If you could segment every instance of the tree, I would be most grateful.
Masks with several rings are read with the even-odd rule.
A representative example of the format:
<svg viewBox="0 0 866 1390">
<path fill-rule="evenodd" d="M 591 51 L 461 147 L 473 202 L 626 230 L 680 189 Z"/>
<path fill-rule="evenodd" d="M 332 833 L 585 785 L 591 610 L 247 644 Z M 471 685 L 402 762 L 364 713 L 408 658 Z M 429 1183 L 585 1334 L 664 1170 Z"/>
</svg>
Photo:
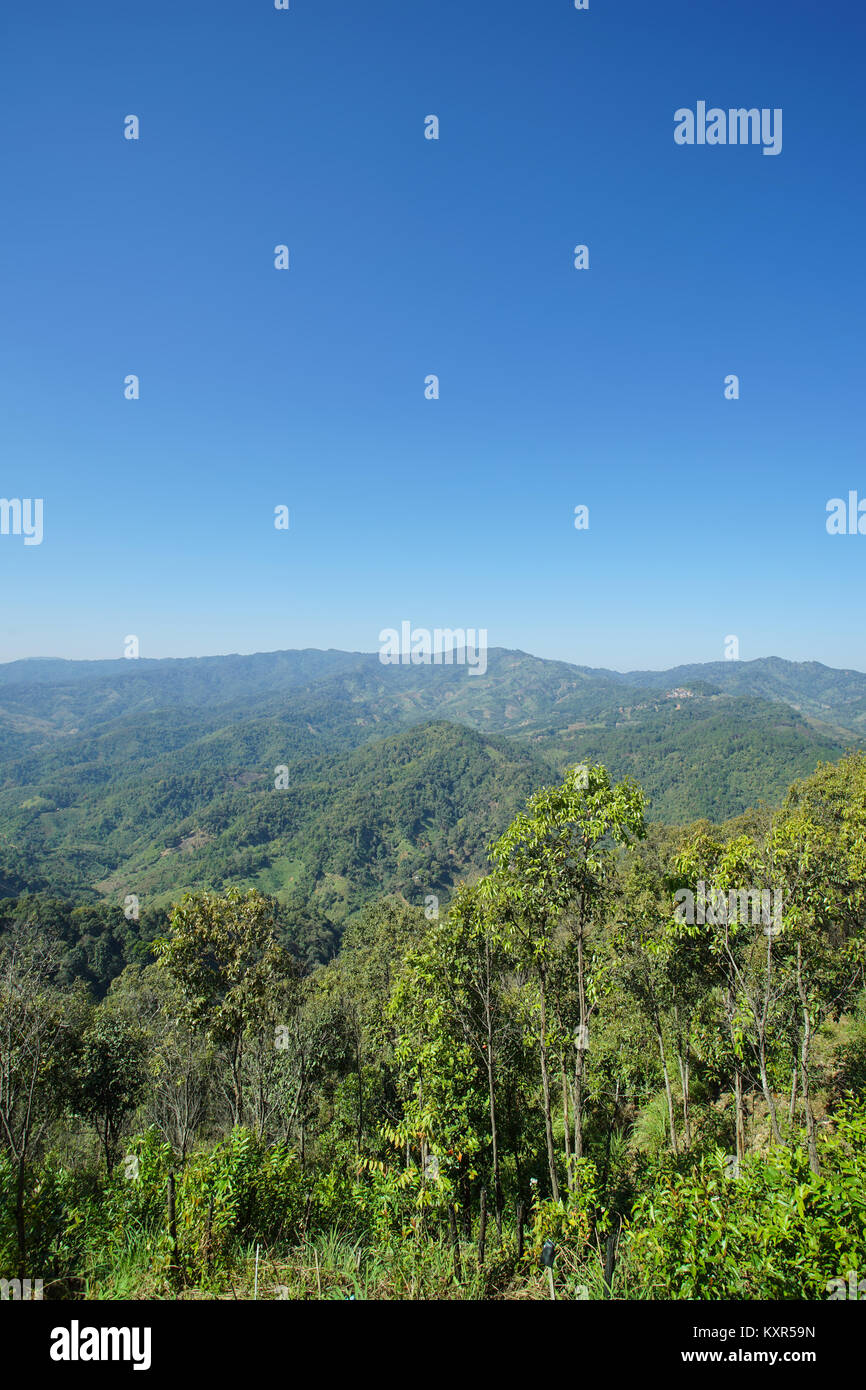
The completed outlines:
<svg viewBox="0 0 866 1390">
<path fill-rule="evenodd" d="M 404 1054 L 420 1095 L 425 1077 L 426 1113 L 438 1121 L 439 1134 L 460 1115 L 465 1129 L 479 1091 L 485 1092 L 490 1137 L 495 1217 L 501 1233 L 503 1202 L 497 1098 L 500 1044 L 508 1021 L 503 1008 L 503 983 L 510 962 L 496 916 L 481 888 L 461 886 L 447 914 L 432 925 L 408 959 L 393 1000 L 394 1011 L 403 1028 Z M 472 1145 L 464 1133 L 459 1152 L 467 1152 Z"/>
<path fill-rule="evenodd" d="M 293 960 L 279 943 L 273 904 L 256 890 L 244 891 L 234 886 L 221 896 L 210 893 L 186 894 L 171 914 L 169 934 L 154 941 L 155 955 L 181 991 L 181 1021 L 225 1050 L 230 1076 L 230 1106 L 234 1125 L 244 1123 L 243 1064 L 244 1035 L 255 1022 L 262 1019 L 296 973 Z"/>
<path fill-rule="evenodd" d="M 583 1155 L 583 1083 L 588 1025 L 585 948 L 586 926 L 601 906 L 611 869 L 610 847 L 644 835 L 644 793 L 628 777 L 614 786 L 605 767 L 573 767 L 559 786 L 542 789 L 530 798 L 527 808 L 490 849 L 495 870 L 486 883 L 499 904 L 505 933 L 520 961 L 536 975 L 539 997 L 539 1044 L 548 1164 L 553 1198 L 559 1201 L 559 1185 L 554 1151 L 550 1084 L 547 997 L 555 928 L 568 908 L 568 923 L 576 948 L 578 1022 L 574 1090 L 575 1159 Z"/>
<path fill-rule="evenodd" d="M 343 1034 L 347 1047 L 347 1060 L 355 1079 L 357 1115 L 357 1149 L 362 1149 L 364 1131 L 374 1129 L 377 1121 L 396 1125 L 402 1117 L 396 1078 L 395 1055 L 399 1030 L 388 1006 L 404 960 L 424 934 L 427 924 L 422 911 L 391 895 L 375 903 L 369 904 L 346 929 L 339 957 L 321 973 L 319 988 L 337 1002 L 343 1022 Z"/>
<path fill-rule="evenodd" d="M 616 969 L 616 979 L 636 1001 L 650 1024 L 658 1047 L 666 1097 L 671 1151 L 675 1156 L 678 1152 L 677 1131 L 672 1090 L 665 1043 L 665 1025 L 676 996 L 672 944 L 664 933 L 668 915 L 656 892 L 657 886 L 646 874 L 641 865 L 635 865 L 626 887 L 623 914 L 625 918 L 617 933 L 618 959 Z"/>
<path fill-rule="evenodd" d="M 58 952 L 28 924 L 18 921 L 0 941 L 0 1141 L 10 1157 L 15 1175 L 15 1221 L 18 1252 L 18 1279 L 26 1277 L 27 1248 L 25 1206 L 27 1169 L 51 1118 L 59 1112 L 63 1097 L 63 1071 L 61 1060 L 65 1019 L 61 1001 L 51 986 L 58 964 Z"/>
<path fill-rule="evenodd" d="M 672 916 L 671 880 L 669 872 L 670 834 L 656 827 L 646 841 L 622 868 L 616 910 L 618 920 L 613 975 L 635 999 L 656 1040 L 664 1080 L 672 1152 L 677 1153 L 678 1143 L 667 1051 L 672 1046 L 676 1059 L 682 1095 L 682 1135 L 686 1150 L 691 1146 L 691 1071 L 700 1007 L 713 988 L 713 962 L 706 941 L 682 934 Z"/>
<path fill-rule="evenodd" d="M 866 901 L 866 756 L 854 753 L 835 765 L 822 765 L 810 779 L 793 785 L 774 826 L 771 844 L 775 862 L 784 882 L 784 938 L 790 956 L 800 1016 L 799 1076 L 806 1124 L 810 1163 L 813 1173 L 820 1171 L 815 1119 L 811 1101 L 810 1061 L 814 1036 L 826 1019 L 838 1017 L 864 980 Z"/>
<path fill-rule="evenodd" d="M 73 1086 L 73 1104 L 76 1112 L 93 1124 L 102 1147 L 107 1171 L 117 1162 L 118 1143 L 123 1121 L 139 1102 L 145 1083 L 145 1038 L 142 1030 L 114 1012 L 106 1003 L 95 1008 L 82 1033 L 76 1052 Z"/>
<path fill-rule="evenodd" d="M 729 913 L 727 891 L 733 864 L 742 860 L 742 854 L 727 855 L 723 843 L 703 827 L 691 835 L 675 857 L 675 869 L 680 881 L 691 886 L 677 890 L 677 912 L 687 904 L 689 894 L 695 906 L 694 910 L 675 917 L 673 929 L 681 940 L 692 940 L 706 950 L 712 963 L 711 970 L 721 989 L 728 1036 L 728 1058 L 731 1068 L 736 1152 L 738 1165 L 743 1161 L 746 1149 L 744 1038 L 746 1023 L 738 993 L 745 967 L 744 959 L 748 930 L 739 920 L 739 915 Z"/>
<path fill-rule="evenodd" d="M 144 1101 L 148 1122 L 155 1126 L 178 1155 L 183 1166 L 198 1131 L 207 1116 L 213 1088 L 214 1059 L 212 1046 L 202 1034 L 194 1032 L 182 1021 L 182 997 L 179 989 L 165 970 L 153 963 L 146 966 L 129 965 L 111 987 L 108 996 L 113 1013 L 141 1029 L 146 1039 L 148 1081 Z"/>
</svg>

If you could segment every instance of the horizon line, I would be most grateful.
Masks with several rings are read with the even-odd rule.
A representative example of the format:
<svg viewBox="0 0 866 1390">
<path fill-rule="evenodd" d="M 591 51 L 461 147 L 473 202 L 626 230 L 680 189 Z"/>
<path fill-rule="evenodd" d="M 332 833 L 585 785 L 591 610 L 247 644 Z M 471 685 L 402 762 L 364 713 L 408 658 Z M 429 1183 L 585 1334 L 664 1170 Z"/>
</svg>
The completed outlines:
<svg viewBox="0 0 866 1390">
<path fill-rule="evenodd" d="M 195 656 L 120 657 L 62 657 L 46 655 L 12 658 L 0 662 L 0 671 L 13 666 L 43 663 L 66 665 L 126 664 L 131 662 L 151 664 L 186 663 L 312 653 L 364 658 L 379 657 L 379 652 L 333 647 L 290 647 L 246 652 L 218 652 Z M 834 667 L 815 660 L 799 661 L 771 654 L 752 658 L 748 660 L 728 658 L 712 660 L 686 660 L 669 667 L 632 667 L 625 670 L 613 667 L 590 666 L 558 657 L 543 657 L 519 648 L 491 646 L 487 648 L 488 654 L 500 653 L 526 657 L 535 661 L 572 667 L 577 670 L 593 672 L 609 672 L 622 676 L 637 674 L 663 674 L 689 667 L 747 666 L 767 661 L 775 661 L 794 666 L 817 666 L 825 670 L 866 675 L 855 666 Z M 466 649 L 455 646 L 446 650 L 453 652 Z M 412 663 L 420 666 L 429 663 Z"/>
</svg>

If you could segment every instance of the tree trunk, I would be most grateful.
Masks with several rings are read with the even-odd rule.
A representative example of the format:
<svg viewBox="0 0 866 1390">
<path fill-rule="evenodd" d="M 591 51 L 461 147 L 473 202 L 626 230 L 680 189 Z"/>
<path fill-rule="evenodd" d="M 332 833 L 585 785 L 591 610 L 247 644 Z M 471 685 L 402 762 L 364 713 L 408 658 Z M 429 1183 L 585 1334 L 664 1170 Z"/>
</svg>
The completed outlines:
<svg viewBox="0 0 866 1390">
<path fill-rule="evenodd" d="M 501 1239 L 503 1200 L 502 1194 L 495 1097 L 495 1083 L 492 1050 L 492 1031 L 488 1017 L 487 1039 L 487 1062 L 488 1093 L 494 1179 L 494 1198 L 497 1233 Z"/>
<path fill-rule="evenodd" d="M 559 1202 L 560 1194 L 557 1176 L 552 1124 L 550 1090 L 547 1055 L 546 1002 L 545 975 L 543 971 L 539 973 L 541 1022 L 540 1037 L 540 1052 L 544 1107 L 546 1142 L 553 1200 Z"/>
<path fill-rule="evenodd" d="M 743 1080 L 739 1061 L 735 1059 L 734 1086 L 735 1118 L 736 1138 L 736 1151 L 738 1170 L 745 1156 L 745 1121 L 743 1091 Z"/>
<path fill-rule="evenodd" d="M 18 1278 L 22 1280 L 26 1277 L 27 1252 L 26 1245 L 25 1196 L 26 1185 L 25 1180 L 25 1162 L 22 1154 L 17 1166 L 16 1185 L 15 1219 L 18 1250 Z"/>
<path fill-rule="evenodd" d="M 801 1004 L 803 1020 L 803 1033 L 800 1057 L 800 1080 L 803 1098 L 810 1168 L 813 1174 L 820 1175 L 821 1171 L 817 1148 L 816 1126 L 810 1098 L 808 1069 L 811 1043 L 811 1019 L 808 1007 L 808 1002 L 802 976 L 802 957 L 801 946 L 798 942 L 797 951 L 797 983 Z"/>
<path fill-rule="evenodd" d="M 450 1235 L 454 1258 L 455 1271 L 458 1282 L 462 1283 L 462 1269 L 456 1212 L 453 1201 L 448 1207 Z"/>
<path fill-rule="evenodd" d="M 583 1049 L 578 1049 L 575 1067 L 575 1076 L 573 1106 L 574 1112 L 574 1162 L 583 1158 L 583 1138 L 582 1125 L 584 1053 Z"/>
<path fill-rule="evenodd" d="M 358 1083 L 358 1114 L 357 1147 L 359 1154 L 362 1150 L 363 1132 L 363 1085 L 362 1064 L 360 1046 L 360 1041 L 356 1036 L 356 1064 Z"/>
<path fill-rule="evenodd" d="M 673 1155 L 678 1156 L 678 1148 L 673 1099 L 660 1020 L 656 1014 L 655 1025 L 663 1072 L 668 1112 L 671 1147 Z"/>
<path fill-rule="evenodd" d="M 792 1080 L 791 1095 L 789 1109 L 789 1127 L 793 1129 L 796 1113 L 796 1105 L 798 1093 L 798 1064 L 796 1054 L 795 1054 L 792 1067 Z"/>
<path fill-rule="evenodd" d="M 176 1288 L 179 1281 L 180 1270 L 178 1252 L 178 1242 L 176 1218 L 176 1196 L 175 1173 L 171 1172 L 168 1178 L 167 1207 L 168 1224 L 171 1247 L 170 1277 L 173 1287 Z"/>
<path fill-rule="evenodd" d="M 109 1175 L 111 1170 L 111 1156 L 108 1132 L 108 1124 L 107 1120 L 103 1120 L 103 1125 L 101 1129 L 97 1118 L 95 1126 L 102 1150 L 105 1162 L 107 1175 Z"/>
<path fill-rule="evenodd" d="M 773 963 L 772 949 L 773 935 L 767 931 L 767 948 L 766 973 L 763 994 L 762 1006 L 759 1013 L 756 1002 L 752 1003 L 752 1009 L 757 1035 L 759 1072 L 762 1092 L 767 1108 L 774 1140 L 781 1145 L 783 1141 L 778 1122 L 776 1106 L 769 1083 L 766 1060 L 766 1033 L 772 995 L 771 983 Z"/>
<path fill-rule="evenodd" d="M 606 1190 L 610 1167 L 610 1161 L 614 1116 L 607 1128 L 605 1140 L 605 1155 L 601 1178 L 600 1187 L 602 1191 Z"/>
<path fill-rule="evenodd" d="M 769 1084 L 766 1062 L 765 1040 L 762 1033 L 759 1039 L 759 1063 L 761 1086 L 765 1101 L 768 1109 L 773 1137 L 778 1144 L 782 1144 L 783 1140 L 778 1121 L 775 1103 Z"/>
<path fill-rule="evenodd" d="M 821 1171 L 817 1148 L 816 1129 L 815 1120 L 810 1098 L 808 1074 L 810 1039 L 808 1025 L 804 1033 L 801 1055 L 801 1084 L 806 1124 L 808 1149 L 810 1168 L 813 1174 L 820 1175 Z"/>
<path fill-rule="evenodd" d="M 503 1204 L 497 1122 L 492 991 L 492 973 L 491 950 L 489 934 L 485 932 L 484 940 L 485 952 L 485 970 L 483 982 L 483 997 L 486 1043 L 485 1051 L 494 1181 L 494 1197 L 495 1217 L 498 1236 L 501 1241 Z"/>
<path fill-rule="evenodd" d="M 565 1156 L 568 1191 L 574 1191 L 574 1176 L 570 1138 L 570 1118 L 568 1100 L 568 1082 L 564 1056 L 561 1060 L 561 1080 L 563 1105 Z"/>
<path fill-rule="evenodd" d="M 582 1112 L 583 1108 L 583 1082 L 585 1061 L 587 1017 L 585 987 L 585 967 L 583 946 L 584 918 L 584 903 L 582 898 L 579 907 L 577 938 L 578 964 L 578 993 L 580 1036 L 575 1072 L 574 1105 L 574 1154 L 575 1162 L 583 1158 Z"/>
<path fill-rule="evenodd" d="M 737 1044 L 734 1032 L 735 1006 L 733 990 L 729 984 L 726 1001 L 726 1009 L 729 1025 L 734 1061 L 733 1092 L 735 1119 L 735 1133 L 736 1155 L 738 1172 L 745 1155 L 745 1123 L 743 1089 L 743 1076 L 740 1060 L 736 1051 Z"/>
<path fill-rule="evenodd" d="M 471 1192 L 470 1180 L 468 1172 L 464 1172 L 461 1182 L 463 1205 L 463 1225 L 464 1235 L 467 1242 L 471 1241 L 472 1233 Z"/>
<path fill-rule="evenodd" d="M 690 1065 L 688 1052 L 677 1050 L 678 1067 L 680 1075 L 683 1095 L 682 1106 L 683 1110 L 684 1140 L 685 1149 L 689 1149 L 691 1145 L 690 1114 Z"/>
<path fill-rule="evenodd" d="M 243 1109 L 243 1086 L 241 1073 L 242 1055 L 242 1038 L 238 1035 L 233 1041 L 231 1056 L 232 1094 L 233 1125 L 238 1126 L 242 1123 Z"/>
</svg>

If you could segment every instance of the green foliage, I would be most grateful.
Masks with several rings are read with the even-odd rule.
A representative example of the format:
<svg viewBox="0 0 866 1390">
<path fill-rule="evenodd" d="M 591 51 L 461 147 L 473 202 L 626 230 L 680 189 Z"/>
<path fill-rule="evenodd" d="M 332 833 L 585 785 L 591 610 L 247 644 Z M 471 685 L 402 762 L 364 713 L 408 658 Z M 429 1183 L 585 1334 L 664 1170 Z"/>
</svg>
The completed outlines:
<svg viewBox="0 0 866 1390">
<path fill-rule="evenodd" d="M 583 1158 L 574 1165 L 575 1187 L 558 1202 L 551 1200 L 534 1200 L 530 1215 L 531 1235 L 526 1247 L 527 1258 L 534 1264 L 539 1263 L 544 1242 L 551 1239 L 557 1247 L 566 1247 L 572 1256 L 579 1260 L 585 1256 L 593 1234 L 606 1235 L 609 1225 L 609 1217 L 600 1208 L 599 1177 L 595 1162 Z"/>
<path fill-rule="evenodd" d="M 202 1028 L 215 1041 L 232 1043 L 291 975 L 291 961 L 277 941 L 271 906 L 260 893 L 232 888 L 222 898 L 212 894 L 186 895 L 170 915 L 170 933 L 154 942 L 154 953 L 182 992 L 184 1020 L 192 1029 Z"/>
<path fill-rule="evenodd" d="M 207 1153 L 193 1155 L 177 1187 L 178 1257 L 187 1278 L 207 1279 L 215 1273 L 224 1273 L 240 1245 L 258 1240 L 268 1243 L 295 1238 L 304 1212 L 305 1192 L 297 1156 L 283 1144 L 269 1145 L 247 1130 L 237 1128 Z M 163 1266 L 167 1271 L 175 1258 L 167 1234 L 162 1243 Z"/>
<path fill-rule="evenodd" d="M 821 1139 L 822 1174 L 811 1173 L 806 1149 L 774 1148 L 766 1158 L 750 1157 L 737 1177 L 733 1177 L 729 1158 L 719 1149 L 685 1172 L 664 1168 L 636 1203 L 627 1240 L 627 1260 L 644 1297 L 700 1299 L 800 1299 L 825 1297 L 828 1281 L 866 1264 L 866 1107 L 850 1104 L 837 1116 L 836 1130 Z"/>
<path fill-rule="evenodd" d="M 71 1103 L 76 1112 L 94 1125 L 101 1141 L 108 1169 L 114 1163 L 121 1125 L 138 1101 L 145 1086 L 145 1039 L 140 1029 L 102 1004 L 96 1008 L 84 1028 L 77 1046 L 71 1088 Z"/>
<path fill-rule="evenodd" d="M 395 893 L 369 903 L 337 934 L 314 901 L 285 905 L 245 883 L 183 896 L 152 943 L 157 962 L 145 965 L 135 923 L 124 940 L 115 920 L 41 896 L 6 905 L 0 919 L 0 1271 L 37 1270 L 70 1297 L 253 1296 L 258 1256 L 258 1297 L 546 1297 L 539 1257 L 546 1239 L 557 1247 L 556 1286 L 565 1297 L 606 1297 L 616 1239 L 615 1298 L 815 1298 L 866 1258 L 866 1108 L 854 1096 L 861 1075 L 866 859 L 866 760 L 853 754 L 794 787 L 779 813 L 751 812 L 724 826 L 646 827 L 642 789 L 598 765 L 574 767 L 530 797 L 491 846 L 491 867 L 428 914 Z M 673 913 L 677 896 L 701 882 L 723 896 L 783 886 L 782 921 L 769 933 L 759 919 L 710 914 L 685 923 Z M 491 741 L 443 728 L 436 750 L 448 801 L 447 771 L 470 780 L 497 759 Z M 411 811 L 414 761 L 431 747 L 418 729 L 390 743 L 390 815 Z M 376 845 L 359 805 L 345 821 L 368 863 Z M 403 820 L 399 844 L 417 844 L 425 826 Z M 516 1210 L 528 1210 L 529 1233 L 516 1231 Z M 76 922 L 89 944 L 76 962 Z M 488 814 L 479 803 L 473 837 Z"/>
<path fill-rule="evenodd" d="M 168 662 L 12 663 L 0 673 L 0 895 L 100 896 L 116 903 L 135 892 L 145 906 L 176 901 L 182 892 L 244 884 L 278 896 L 285 905 L 340 924 L 366 901 L 386 893 L 446 893 L 469 872 L 483 870 L 485 840 L 503 831 L 531 790 L 577 762 L 603 762 L 615 777 L 635 776 L 646 789 L 654 817 L 667 822 L 734 815 L 761 801 L 778 801 L 791 781 L 863 737 L 866 683 L 860 674 L 777 662 L 719 663 L 701 671 L 617 675 L 491 650 L 486 673 L 467 680 L 461 667 L 383 667 L 374 655 L 292 652 Z M 103 979 L 125 952 L 123 923 L 116 921 L 116 943 L 86 944 L 70 968 Z M 276 766 L 289 768 L 289 789 L 274 793 Z M 801 711 L 850 732 L 813 727 Z M 688 699 L 668 698 L 671 688 L 687 683 Z"/>
</svg>

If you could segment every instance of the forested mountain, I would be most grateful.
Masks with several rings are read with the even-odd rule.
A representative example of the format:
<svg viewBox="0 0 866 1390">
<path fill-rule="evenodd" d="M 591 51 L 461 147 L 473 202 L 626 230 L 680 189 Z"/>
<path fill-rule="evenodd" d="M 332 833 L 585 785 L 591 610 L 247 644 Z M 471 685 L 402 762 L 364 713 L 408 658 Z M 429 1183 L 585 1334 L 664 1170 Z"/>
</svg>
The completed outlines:
<svg viewBox="0 0 866 1390">
<path fill-rule="evenodd" d="M 658 690 L 687 685 L 696 680 L 709 682 L 727 694 L 753 696 L 786 703 L 814 719 L 835 726 L 838 730 L 862 735 L 866 726 L 866 676 L 859 671 L 833 669 L 816 662 L 794 663 L 771 657 L 748 662 L 728 661 L 680 666 L 664 672 L 635 671 L 624 674 L 596 671 L 595 675 L 607 675 L 615 681 Z"/>
<path fill-rule="evenodd" d="M 31 1264 L 62 1298 L 216 1296 L 333 1297 L 541 1297 L 540 1254 L 554 1244 L 562 1296 L 641 1299 L 823 1298 L 862 1265 L 866 1118 L 863 1112 L 866 765 L 857 744 L 858 676 L 768 662 L 729 676 L 711 667 L 622 676 L 496 651 L 483 677 L 459 667 L 383 667 L 374 656 L 299 652 L 179 663 L 19 663 L 0 678 L 0 1049 L 6 1082 L 0 1153 L 0 1277 L 25 1280 Z"/>
<path fill-rule="evenodd" d="M 866 1244 L 866 1007 L 865 757 L 855 753 L 793 785 L 775 813 L 746 815 L 725 826 L 648 827 L 641 785 L 597 765 L 571 768 L 560 782 L 534 791 L 490 847 L 484 871 L 440 912 L 380 894 L 337 933 L 251 888 L 189 894 L 167 912 L 146 908 L 136 923 L 106 902 L 75 907 L 44 894 L 0 902 L 0 1274 L 21 1296 L 34 1269 L 47 1297 L 66 1299 L 530 1299 L 794 1301 L 856 1297 Z M 379 834 L 424 843 L 422 784 L 445 822 L 496 762 L 516 784 L 530 769 L 509 743 L 438 722 L 375 744 L 349 754 L 353 782 L 326 788 L 319 854 L 339 858 L 362 852 L 376 880 Z M 384 794 L 374 822 L 356 790 L 372 772 Z M 474 803 L 466 844 L 486 837 Z"/>
<path fill-rule="evenodd" d="M 250 710 L 266 707 L 268 700 L 344 677 L 343 689 L 351 694 L 421 700 L 429 714 L 442 715 L 438 702 L 453 702 L 454 712 L 466 722 L 490 718 L 499 729 L 522 717 L 541 717 L 558 709 L 617 707 L 630 691 L 653 689 L 661 692 L 698 681 L 728 693 L 782 701 L 820 718 L 835 718 L 843 728 L 857 731 L 866 710 L 866 673 L 833 669 L 816 662 L 794 663 L 776 657 L 686 665 L 661 671 L 615 672 L 537 658 L 523 652 L 494 648 L 489 651 L 487 672 L 467 678 L 467 669 L 456 665 L 384 666 L 375 654 L 312 649 L 200 658 L 74 661 L 54 659 L 29 659 L 0 664 L 0 717 L 7 728 L 19 722 L 22 729 L 91 727 L 126 713 L 174 707 L 204 709 L 224 706 Z"/>
<path fill-rule="evenodd" d="M 772 660 L 620 675 L 495 649 L 482 676 L 458 665 L 384 666 L 375 654 L 307 651 L 163 661 L 21 661 L 0 668 L 0 891 L 10 895 L 29 889 L 168 903 L 184 889 L 250 883 L 292 905 L 311 901 L 338 922 L 376 893 L 399 892 L 411 899 L 444 892 L 481 865 L 486 838 L 504 828 L 530 787 L 552 780 L 570 763 L 601 760 L 615 776 L 635 775 L 647 791 L 650 817 L 661 821 L 722 820 L 760 803 L 776 804 L 791 781 L 861 741 L 866 675 Z"/>
</svg>

